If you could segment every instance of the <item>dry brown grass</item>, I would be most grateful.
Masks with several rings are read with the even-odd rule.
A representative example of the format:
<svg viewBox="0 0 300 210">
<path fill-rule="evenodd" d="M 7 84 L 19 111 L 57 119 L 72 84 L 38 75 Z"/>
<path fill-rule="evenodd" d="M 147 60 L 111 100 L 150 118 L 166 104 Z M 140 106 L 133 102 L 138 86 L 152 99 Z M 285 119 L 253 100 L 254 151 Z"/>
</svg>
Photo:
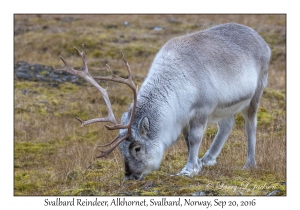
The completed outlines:
<svg viewBox="0 0 300 210">
<path fill-rule="evenodd" d="M 77 116 L 87 119 L 106 115 L 106 108 L 99 93 L 89 85 L 77 86 L 70 84 L 61 84 L 58 88 L 50 87 L 48 84 L 15 80 L 14 154 L 15 158 L 15 195 L 121 195 L 125 194 L 136 195 L 190 195 L 194 192 L 201 190 L 211 195 L 264 195 L 270 191 L 264 189 L 254 190 L 255 183 L 271 185 L 285 194 L 285 188 L 278 183 L 286 181 L 286 106 L 285 102 L 286 86 L 286 70 L 285 45 L 286 17 L 282 15 L 15 15 L 15 61 L 23 61 L 61 67 L 62 63 L 58 56 L 63 55 L 73 66 L 81 66 L 81 60 L 72 48 L 85 43 L 90 69 L 94 75 L 101 70 L 105 70 L 106 62 L 124 76 L 126 72 L 119 54 L 119 49 L 123 51 L 136 76 L 135 82 L 140 86 L 157 51 L 170 38 L 206 28 L 225 22 L 235 22 L 247 25 L 258 31 L 267 41 L 273 52 L 269 70 L 269 85 L 264 93 L 258 118 L 259 124 L 257 135 L 257 159 L 258 169 L 247 171 L 241 170 L 246 158 L 246 141 L 243 120 L 237 115 L 235 127 L 220 155 L 216 166 L 206 168 L 195 178 L 177 177 L 169 176 L 179 172 L 184 165 L 187 158 L 187 151 L 182 138 L 166 152 L 163 162 L 159 170 L 152 173 L 140 182 L 123 182 L 123 162 L 118 150 L 114 151 L 107 159 L 97 161 L 94 157 L 99 152 L 96 144 L 108 142 L 117 133 L 107 131 L 102 124 L 90 125 L 79 129 L 79 123 L 72 117 Z M 103 83 L 108 89 L 115 112 L 119 118 L 131 101 L 131 92 L 121 84 Z M 199 156 L 203 155 L 208 148 L 216 131 L 216 127 L 212 125 L 208 129 L 202 143 Z M 246 182 L 250 183 L 247 189 L 233 190 L 218 189 L 218 183 L 224 183 L 229 186 L 240 186 Z M 162 31 L 153 31 L 154 26 L 163 27 Z M 129 26 L 123 26 L 125 21 L 129 22 Z M 206 188 L 211 183 L 216 187 Z"/>
</svg>

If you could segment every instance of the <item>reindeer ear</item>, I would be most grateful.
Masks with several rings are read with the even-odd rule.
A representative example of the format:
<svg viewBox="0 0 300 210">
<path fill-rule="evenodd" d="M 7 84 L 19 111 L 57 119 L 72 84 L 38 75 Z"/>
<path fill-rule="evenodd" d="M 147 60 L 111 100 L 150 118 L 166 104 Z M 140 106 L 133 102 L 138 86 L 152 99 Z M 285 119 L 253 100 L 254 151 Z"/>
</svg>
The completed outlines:
<svg viewBox="0 0 300 210">
<path fill-rule="evenodd" d="M 140 135 L 147 135 L 147 134 L 149 131 L 150 124 L 149 123 L 149 119 L 146 117 L 145 117 L 141 119 L 139 123 L 139 131 Z"/>
</svg>

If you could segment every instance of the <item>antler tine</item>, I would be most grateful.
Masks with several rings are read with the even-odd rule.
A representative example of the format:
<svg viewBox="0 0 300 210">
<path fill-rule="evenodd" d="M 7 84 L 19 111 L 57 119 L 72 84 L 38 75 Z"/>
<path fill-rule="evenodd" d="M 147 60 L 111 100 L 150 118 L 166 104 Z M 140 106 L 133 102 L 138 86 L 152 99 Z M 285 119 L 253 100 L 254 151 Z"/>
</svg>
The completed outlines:
<svg viewBox="0 0 300 210">
<path fill-rule="evenodd" d="M 64 67 L 61 69 L 56 69 L 56 71 L 63 71 L 77 76 L 81 77 L 81 72 L 78 71 L 74 69 L 70 66 L 69 66 L 67 62 L 64 58 L 65 57 L 60 56 L 60 57 L 64 64 Z"/>
<path fill-rule="evenodd" d="M 60 57 L 63 62 L 66 68 L 67 65 L 68 67 L 68 65 L 65 59 L 61 56 Z"/>
<path fill-rule="evenodd" d="M 106 65 L 110 71 L 111 73 L 111 77 L 114 77 L 115 76 L 113 72 L 108 64 L 106 64 Z"/>
<path fill-rule="evenodd" d="M 99 151 L 102 153 L 98 156 L 96 157 L 98 158 L 107 157 L 119 144 L 127 138 L 129 137 L 129 136 L 128 132 L 127 135 L 126 135 L 118 141 L 113 146 L 106 150 L 102 151 Z M 117 141 L 115 140 L 119 138 L 116 138 L 112 141 Z M 106 145 L 110 145 L 113 143 L 110 143 Z"/>
<path fill-rule="evenodd" d="M 124 62 L 128 72 L 128 78 L 126 79 L 114 74 L 109 65 L 106 64 L 106 65 L 111 72 L 111 76 L 95 76 L 94 79 L 104 80 L 108 81 L 112 81 L 121 83 L 125 84 L 131 88 L 133 92 L 134 96 L 133 108 L 131 114 L 129 122 L 127 125 L 115 125 L 111 126 L 105 125 L 105 126 L 108 130 L 112 130 L 128 128 L 128 131 L 131 135 L 131 127 L 133 120 L 133 118 L 135 111 L 137 99 L 137 88 L 134 83 L 132 79 L 132 73 L 129 64 L 121 50 L 121 55 Z"/>
<path fill-rule="evenodd" d="M 132 76 L 131 69 L 128 62 L 125 57 L 122 51 L 120 50 L 121 55 L 124 63 L 125 63 L 129 76 L 128 78 L 132 83 Z"/>
<path fill-rule="evenodd" d="M 110 71 L 111 72 L 111 76 L 95 76 L 94 79 L 97 79 L 109 81 L 113 81 L 125 84 L 129 86 L 132 90 L 135 90 L 136 88 L 132 80 L 132 75 L 130 67 L 127 60 L 125 58 L 124 54 L 120 50 L 122 58 L 126 66 L 128 73 L 128 77 L 127 79 L 120 77 L 119 76 L 114 74 L 109 65 L 107 63 L 106 65 Z"/>
<path fill-rule="evenodd" d="M 115 142 L 115 141 L 119 139 L 119 135 L 117 135 L 112 141 L 104 145 L 98 145 L 98 147 L 105 147 L 109 146 Z"/>
<path fill-rule="evenodd" d="M 84 49 L 85 50 L 84 44 L 82 44 L 82 51 L 79 51 L 76 47 L 75 45 L 74 48 L 80 55 L 81 55 L 83 64 L 84 66 L 84 70 L 82 70 L 88 74 L 89 73 L 88 70 L 88 63 L 86 57 Z"/>
<path fill-rule="evenodd" d="M 81 127 L 85 126 L 84 125 L 84 121 L 77 117 L 74 118 L 81 122 Z"/>
</svg>

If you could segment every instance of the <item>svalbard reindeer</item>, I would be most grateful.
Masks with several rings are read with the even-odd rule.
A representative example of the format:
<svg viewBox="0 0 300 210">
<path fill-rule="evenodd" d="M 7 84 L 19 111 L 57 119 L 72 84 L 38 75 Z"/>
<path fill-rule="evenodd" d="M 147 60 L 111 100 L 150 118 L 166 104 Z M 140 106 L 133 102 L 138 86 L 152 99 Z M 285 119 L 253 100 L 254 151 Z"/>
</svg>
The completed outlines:
<svg viewBox="0 0 300 210">
<path fill-rule="evenodd" d="M 101 153 L 98 157 L 105 157 L 118 146 L 124 159 L 125 169 L 125 179 L 140 179 L 150 172 L 159 168 L 165 150 L 177 141 L 182 132 L 188 148 L 188 159 L 186 164 L 178 175 L 195 176 L 201 171 L 202 165 L 214 165 L 221 150 L 234 125 L 234 114 L 242 112 L 245 122 L 248 145 L 247 158 L 244 168 L 255 167 L 256 163 L 255 159 L 257 112 L 261 96 L 264 88 L 267 84 L 268 68 L 271 52 L 267 44 L 258 33 L 249 27 L 238 24 L 228 23 L 197 32 L 171 39 L 158 52 L 151 66 L 147 77 L 138 92 L 132 80 L 131 70 L 128 63 L 122 54 L 129 75 L 126 80 L 113 74 L 107 77 L 92 77 L 88 71 L 87 60 L 83 48 L 82 52 L 75 48 L 81 56 L 84 64 L 84 71 L 75 70 L 61 57 L 65 65 L 62 70 L 81 77 L 85 79 L 98 89 L 102 95 L 108 108 L 108 116 L 85 121 L 78 119 L 84 125 L 96 122 L 109 122 L 114 125 L 105 127 L 111 130 L 119 129 L 119 135 L 105 146 L 114 145 Z M 122 115 L 121 124 L 115 119 L 107 93 L 94 79 L 115 81 L 126 84 L 133 90 L 134 100 L 127 112 Z M 199 160 L 198 153 L 203 136 L 208 123 L 218 123 L 218 132 L 210 147 L 203 157 Z"/>
</svg>

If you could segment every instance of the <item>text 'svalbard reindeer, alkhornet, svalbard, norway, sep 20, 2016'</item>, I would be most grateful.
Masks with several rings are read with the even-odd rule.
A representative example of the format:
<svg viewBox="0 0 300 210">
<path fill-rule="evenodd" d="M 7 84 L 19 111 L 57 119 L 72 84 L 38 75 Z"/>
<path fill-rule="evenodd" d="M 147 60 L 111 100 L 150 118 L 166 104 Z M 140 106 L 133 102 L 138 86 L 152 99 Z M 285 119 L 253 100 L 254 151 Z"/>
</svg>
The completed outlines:
<svg viewBox="0 0 300 210">
<path fill-rule="evenodd" d="M 168 41 L 158 52 L 151 66 L 148 74 L 139 91 L 133 82 L 131 70 L 129 64 L 122 53 L 122 57 L 129 74 L 127 80 L 113 74 L 106 77 L 94 77 L 90 75 L 83 45 L 82 52 L 75 48 L 82 57 L 84 68 L 83 72 L 75 70 L 61 57 L 65 65 L 61 70 L 83 78 L 94 86 L 101 93 L 108 108 L 108 116 L 85 121 L 77 118 L 83 126 L 94 122 L 111 122 L 112 126 L 105 125 L 107 129 L 114 130 L 119 128 L 119 133 L 111 142 L 104 146 L 112 146 L 97 157 L 105 157 L 118 146 L 124 159 L 125 169 L 125 179 L 141 179 L 145 175 L 159 168 L 165 150 L 177 141 L 182 132 L 188 148 L 188 159 L 186 164 L 178 175 L 194 176 L 200 172 L 203 165 L 213 165 L 234 125 L 234 114 L 241 112 L 244 118 L 248 144 L 247 159 L 244 168 L 256 167 L 255 154 L 257 118 L 257 112 L 263 89 L 267 85 L 268 69 L 271 53 L 270 48 L 257 32 L 246 26 L 233 23 L 229 23 L 216 26 L 205 30 L 174 38 Z M 95 80 L 106 80 L 124 83 L 132 89 L 134 96 L 133 102 L 123 115 L 119 124 L 114 115 L 106 89 L 101 87 Z M 202 158 L 198 159 L 198 153 L 204 132 L 208 123 L 218 123 L 218 131 L 209 149 Z"/>
</svg>

